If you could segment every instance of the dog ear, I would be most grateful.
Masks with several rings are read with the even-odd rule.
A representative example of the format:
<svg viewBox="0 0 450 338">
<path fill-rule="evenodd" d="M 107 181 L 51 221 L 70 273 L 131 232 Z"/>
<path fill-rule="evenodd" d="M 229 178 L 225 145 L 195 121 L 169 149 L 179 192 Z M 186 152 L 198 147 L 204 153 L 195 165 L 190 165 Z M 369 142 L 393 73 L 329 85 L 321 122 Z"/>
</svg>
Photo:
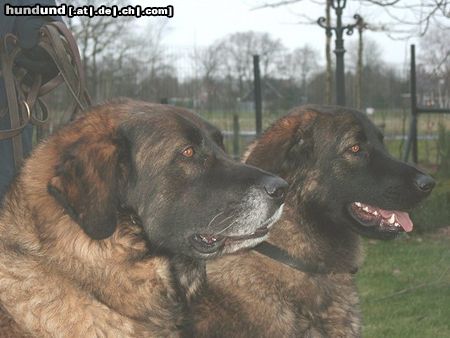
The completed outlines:
<svg viewBox="0 0 450 338">
<path fill-rule="evenodd" d="M 128 161 L 124 160 L 127 156 L 128 149 L 124 142 L 118 139 L 101 139 L 91 140 L 82 138 L 63 150 L 61 158 L 55 169 L 55 176 L 51 178 L 48 184 L 48 190 L 65 209 L 72 218 L 77 222 L 87 235 L 96 240 L 105 239 L 114 233 L 117 223 L 117 210 L 120 204 L 120 197 L 126 183 Z"/>
<path fill-rule="evenodd" d="M 306 161 L 311 153 L 314 146 L 313 137 L 313 126 L 316 119 L 316 113 L 308 110 L 300 113 L 297 117 L 297 129 L 293 138 L 293 142 L 288 152 L 287 156 L 292 158 L 293 160 L 298 159 Z"/>
<path fill-rule="evenodd" d="M 300 158 L 306 157 L 313 144 L 311 127 L 315 118 L 316 113 L 312 111 L 292 111 L 290 114 L 282 118 L 273 124 L 254 144 L 250 146 L 245 159 L 246 163 L 259 167 L 265 170 L 279 175 L 283 175 L 284 171 L 292 165 L 298 162 Z"/>
</svg>

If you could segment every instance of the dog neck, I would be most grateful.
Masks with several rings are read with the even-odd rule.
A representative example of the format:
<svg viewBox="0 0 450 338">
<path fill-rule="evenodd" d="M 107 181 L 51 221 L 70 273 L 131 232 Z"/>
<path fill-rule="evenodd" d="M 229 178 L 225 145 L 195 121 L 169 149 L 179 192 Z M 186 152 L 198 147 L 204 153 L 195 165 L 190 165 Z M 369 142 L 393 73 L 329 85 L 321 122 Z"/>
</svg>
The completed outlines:
<svg viewBox="0 0 450 338">
<path fill-rule="evenodd" d="M 268 242 L 273 245 L 287 252 L 289 256 L 302 262 L 302 264 L 318 272 L 325 273 L 354 273 L 360 264 L 360 241 L 359 237 L 348 229 L 339 229 L 340 233 L 330 230 L 331 228 L 320 224 L 314 223 L 302 216 L 302 210 L 292 210 L 287 202 L 282 217 L 274 226 L 270 234 Z"/>
<path fill-rule="evenodd" d="M 175 281 L 180 290 L 180 294 L 185 295 L 188 305 L 199 292 L 201 288 L 206 282 L 206 265 L 204 261 L 195 259 L 184 255 L 175 255 L 170 260 L 172 274 Z"/>
<path fill-rule="evenodd" d="M 178 294 L 189 304 L 194 297 L 198 294 L 201 287 L 206 281 L 206 265 L 203 260 L 199 260 L 183 255 L 175 255 L 168 252 L 160 251 L 156 252 L 151 250 L 151 246 L 146 240 L 147 250 L 146 255 L 150 255 L 165 256 L 169 261 L 171 273 L 175 285 L 178 290 Z M 122 208 L 121 215 L 125 215 L 126 221 L 125 223 L 129 226 L 138 226 L 142 229 L 142 222 L 139 216 L 131 209 Z M 144 236 L 141 241 L 145 241 Z"/>
</svg>

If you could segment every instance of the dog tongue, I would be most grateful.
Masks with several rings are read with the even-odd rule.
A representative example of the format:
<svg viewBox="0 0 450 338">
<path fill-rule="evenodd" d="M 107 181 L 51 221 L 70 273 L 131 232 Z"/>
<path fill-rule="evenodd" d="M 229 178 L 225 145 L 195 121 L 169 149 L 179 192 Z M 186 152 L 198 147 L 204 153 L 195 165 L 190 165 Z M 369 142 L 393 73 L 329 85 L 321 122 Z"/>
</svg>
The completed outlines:
<svg viewBox="0 0 450 338">
<path fill-rule="evenodd" d="M 400 224 L 405 231 L 406 232 L 411 232 L 413 228 L 413 224 L 411 219 L 410 218 L 408 213 L 400 211 L 394 211 L 380 210 L 381 215 L 385 218 L 388 219 L 394 214 L 398 223 Z"/>
<path fill-rule="evenodd" d="M 411 219 L 410 218 L 408 213 L 399 211 L 395 211 L 394 213 L 395 213 L 398 223 L 402 226 L 405 231 L 405 232 L 409 232 L 413 230 L 413 224 Z"/>
</svg>

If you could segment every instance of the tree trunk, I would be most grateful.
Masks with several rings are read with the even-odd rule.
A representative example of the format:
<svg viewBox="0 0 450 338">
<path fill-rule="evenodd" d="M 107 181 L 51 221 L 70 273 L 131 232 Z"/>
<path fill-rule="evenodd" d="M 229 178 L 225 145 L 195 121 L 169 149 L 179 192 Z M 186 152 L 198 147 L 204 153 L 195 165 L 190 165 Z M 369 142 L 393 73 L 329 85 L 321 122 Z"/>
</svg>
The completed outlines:
<svg viewBox="0 0 450 338">
<path fill-rule="evenodd" d="M 356 97 L 356 107 L 359 109 L 363 108 L 362 107 L 362 82 L 363 60 L 363 25 L 360 25 L 358 28 L 359 37 L 358 46 L 357 72 L 357 76 L 356 91 L 355 95 Z"/>
<path fill-rule="evenodd" d="M 326 44 L 325 48 L 326 58 L 326 79 L 325 96 L 327 105 L 332 103 L 332 83 L 333 79 L 331 53 L 331 35 L 326 28 Z M 331 0 L 326 0 L 326 27 L 329 28 L 331 25 Z"/>
</svg>

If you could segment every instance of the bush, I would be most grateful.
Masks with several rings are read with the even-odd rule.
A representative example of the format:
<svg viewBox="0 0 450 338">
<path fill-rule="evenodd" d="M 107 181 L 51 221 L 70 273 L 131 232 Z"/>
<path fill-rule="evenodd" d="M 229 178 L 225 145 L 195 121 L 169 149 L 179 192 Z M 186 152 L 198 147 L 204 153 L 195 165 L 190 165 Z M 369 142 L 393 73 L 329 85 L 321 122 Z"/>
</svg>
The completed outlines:
<svg viewBox="0 0 450 338">
<path fill-rule="evenodd" d="M 430 196 L 422 203 L 420 207 L 414 210 L 411 214 L 414 224 L 415 230 L 419 232 L 423 232 L 437 229 L 438 228 L 446 226 L 450 226 L 450 180 L 438 179 L 437 184 Z"/>
<path fill-rule="evenodd" d="M 438 173 L 441 177 L 450 178 L 450 131 L 447 131 L 444 124 L 440 123 L 438 127 L 438 140 L 437 142 L 439 158 L 439 169 Z"/>
</svg>

